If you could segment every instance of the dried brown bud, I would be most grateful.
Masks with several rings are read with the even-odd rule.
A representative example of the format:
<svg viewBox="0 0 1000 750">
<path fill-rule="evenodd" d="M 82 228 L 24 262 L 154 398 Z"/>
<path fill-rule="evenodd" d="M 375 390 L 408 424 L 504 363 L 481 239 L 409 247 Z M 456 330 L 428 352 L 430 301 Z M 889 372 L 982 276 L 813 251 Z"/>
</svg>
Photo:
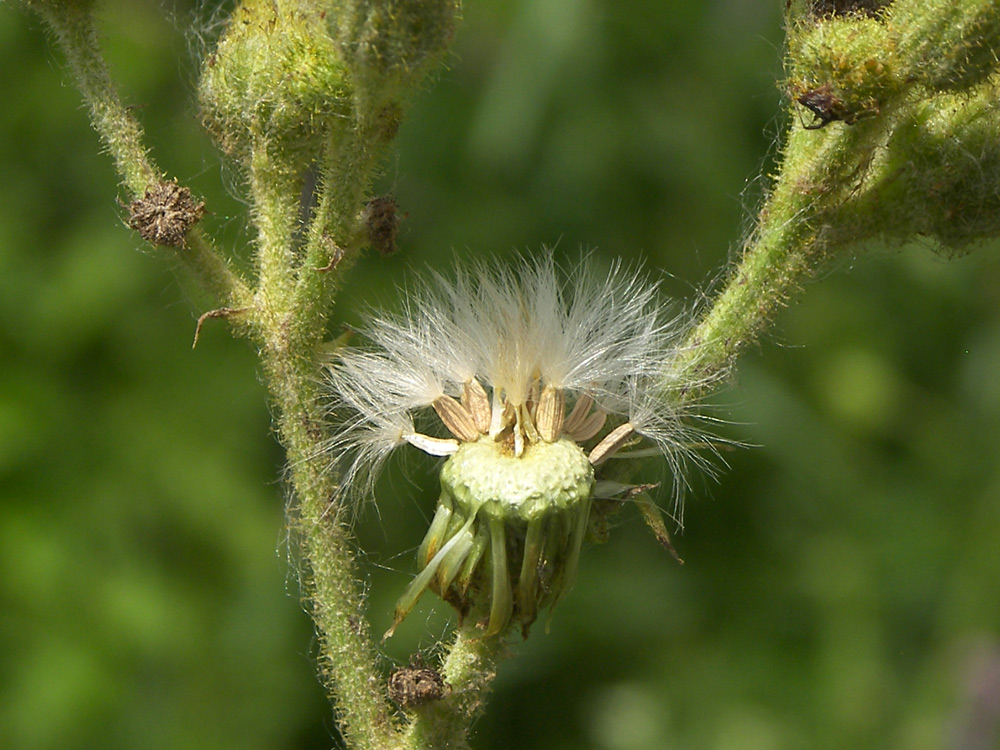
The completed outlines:
<svg viewBox="0 0 1000 750">
<path fill-rule="evenodd" d="M 133 201 L 128 207 L 130 216 L 127 224 L 139 233 L 145 240 L 154 245 L 184 247 L 186 233 L 205 214 L 204 203 L 193 199 L 189 189 L 179 185 L 174 181 L 163 181 L 147 189 L 143 198 Z"/>
<path fill-rule="evenodd" d="M 373 198 L 369 200 L 362 214 L 362 218 L 367 226 L 369 241 L 372 247 L 384 257 L 395 253 L 397 249 L 396 241 L 400 219 L 398 215 L 398 207 L 393 197 L 387 195 Z"/>
<path fill-rule="evenodd" d="M 442 698 L 448 693 L 449 689 L 439 672 L 431 669 L 423 668 L 406 667 L 397 669 L 390 675 L 388 686 L 390 698 L 404 709 L 417 707 Z"/>
</svg>

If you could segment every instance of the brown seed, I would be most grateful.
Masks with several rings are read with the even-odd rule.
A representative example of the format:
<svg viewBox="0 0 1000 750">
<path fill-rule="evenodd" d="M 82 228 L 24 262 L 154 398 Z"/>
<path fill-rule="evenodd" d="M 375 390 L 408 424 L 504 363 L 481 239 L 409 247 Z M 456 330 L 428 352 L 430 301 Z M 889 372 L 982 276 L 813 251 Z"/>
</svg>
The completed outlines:
<svg viewBox="0 0 1000 750">
<path fill-rule="evenodd" d="M 595 411 L 574 430 L 570 433 L 575 442 L 584 442 L 595 436 L 604 426 L 608 416 L 606 412 L 602 411 Z"/>
<path fill-rule="evenodd" d="M 535 422 L 540 437 L 547 442 L 553 442 L 559 438 L 563 430 L 565 411 L 565 395 L 563 390 L 547 384 L 540 395 L 536 411 Z"/>
<path fill-rule="evenodd" d="M 476 426 L 471 413 L 460 402 L 448 395 L 443 395 L 434 400 L 432 405 L 443 423 L 451 433 L 461 440 L 468 442 L 474 442 L 480 437 L 480 433 Z"/>
<path fill-rule="evenodd" d="M 476 379 L 472 378 L 464 384 L 461 403 L 469 412 L 476 427 L 480 433 L 486 434 L 490 428 L 491 412 L 489 398 L 484 388 Z"/>
<path fill-rule="evenodd" d="M 624 423 L 607 434 L 590 453 L 588 457 L 591 464 L 597 466 L 609 457 L 625 443 L 634 433 L 634 429 L 630 423 Z"/>
</svg>

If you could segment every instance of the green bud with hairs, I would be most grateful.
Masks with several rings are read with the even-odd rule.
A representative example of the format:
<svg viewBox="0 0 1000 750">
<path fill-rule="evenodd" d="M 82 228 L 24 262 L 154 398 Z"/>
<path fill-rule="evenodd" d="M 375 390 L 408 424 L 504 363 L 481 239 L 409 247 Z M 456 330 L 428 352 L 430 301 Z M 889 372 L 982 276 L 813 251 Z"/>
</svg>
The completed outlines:
<svg viewBox="0 0 1000 750">
<path fill-rule="evenodd" d="M 352 90 L 337 46 L 330 35 L 324 13 L 315 4 L 288 0 L 246 0 L 234 13 L 215 51 L 204 63 L 199 88 L 204 123 L 226 152 L 245 160 L 260 146 L 306 165 L 315 158 L 333 130 L 352 113 Z"/>
</svg>

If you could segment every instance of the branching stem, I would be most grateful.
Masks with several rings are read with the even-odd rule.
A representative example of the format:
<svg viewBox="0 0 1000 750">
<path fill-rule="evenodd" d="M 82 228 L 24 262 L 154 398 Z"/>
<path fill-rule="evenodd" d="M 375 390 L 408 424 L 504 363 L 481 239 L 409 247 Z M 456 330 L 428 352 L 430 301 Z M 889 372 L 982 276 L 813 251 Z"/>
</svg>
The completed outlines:
<svg viewBox="0 0 1000 750">
<path fill-rule="evenodd" d="M 35 9 L 54 32 L 88 108 L 93 125 L 113 158 L 115 166 L 130 199 L 141 198 L 162 176 L 144 146 L 142 128 L 129 110 L 122 105 L 99 46 L 98 35 L 89 9 L 83 4 L 69 3 L 52 5 L 40 2 Z M 195 225 L 188 230 L 184 247 L 172 248 L 176 255 L 193 273 L 204 290 L 215 297 L 221 305 L 234 308 L 244 308 L 250 304 L 251 295 L 248 286 L 230 266 L 208 237 Z M 246 330 L 237 324 L 233 329 L 240 334 Z"/>
</svg>

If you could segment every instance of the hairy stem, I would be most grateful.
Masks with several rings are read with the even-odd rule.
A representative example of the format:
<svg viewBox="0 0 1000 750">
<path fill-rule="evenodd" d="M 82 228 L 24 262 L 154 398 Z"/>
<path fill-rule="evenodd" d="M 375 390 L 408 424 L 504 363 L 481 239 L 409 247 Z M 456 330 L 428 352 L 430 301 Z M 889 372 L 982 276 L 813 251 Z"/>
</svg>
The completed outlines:
<svg viewBox="0 0 1000 750">
<path fill-rule="evenodd" d="M 365 619 L 363 590 L 350 549 L 349 533 L 333 503 L 337 481 L 321 460 L 324 434 L 319 409 L 320 364 L 315 353 L 325 331 L 325 318 L 297 306 L 297 275 L 319 274 L 312 268 L 300 268 L 295 247 L 300 177 L 271 155 L 265 141 L 254 147 L 249 178 L 254 205 L 253 218 L 257 231 L 259 283 L 255 313 L 263 345 L 261 355 L 265 368 L 265 379 L 276 407 L 279 438 L 287 453 L 292 496 L 293 532 L 302 544 L 304 592 L 319 635 L 321 669 L 335 705 L 342 734 L 353 750 L 382 750 L 391 746 L 395 734 L 371 636 Z"/>
<path fill-rule="evenodd" d="M 330 502 L 335 490 L 334 478 L 318 466 L 315 460 L 320 435 L 310 411 L 309 390 L 302 367 L 289 368 L 281 355 L 265 355 L 272 367 L 270 380 L 280 403 L 279 432 L 288 452 L 294 508 L 293 533 L 300 538 L 304 555 L 303 585 L 320 640 L 321 669 L 335 706 L 340 729 L 349 747 L 361 750 L 385 750 L 395 745 L 395 733 L 374 646 L 364 613 L 365 603 L 362 588 L 350 550 L 349 533 Z"/>
<path fill-rule="evenodd" d="M 780 176 L 759 214 L 759 222 L 725 284 L 687 338 L 678 355 L 667 365 L 666 376 L 669 383 L 684 384 L 675 397 L 685 402 L 697 401 L 714 382 L 727 375 L 740 351 L 753 340 L 808 276 L 813 273 L 831 250 L 829 218 L 835 209 L 848 199 L 862 177 L 880 131 L 876 123 L 867 123 L 821 131 L 805 129 L 796 123 L 791 129 Z"/>
<path fill-rule="evenodd" d="M 298 217 L 300 178 L 273 156 L 267 142 L 262 138 L 254 147 L 250 167 L 249 181 L 253 205 L 252 219 L 257 230 L 256 251 L 258 266 L 258 305 L 264 330 L 268 332 L 271 347 L 276 351 L 292 344 L 291 325 L 296 313 L 292 298 L 296 278 L 294 240 Z M 312 331 L 312 338 L 319 336 L 321 331 Z"/>
<path fill-rule="evenodd" d="M 159 179 L 159 173 L 150 159 L 144 145 L 141 126 L 121 103 L 100 50 L 97 32 L 89 9 L 72 3 L 57 6 L 41 5 L 36 9 L 55 33 L 90 113 L 95 128 L 111 153 L 117 170 L 131 198 L 141 197 L 147 189 Z"/>
<path fill-rule="evenodd" d="M 372 177 L 383 149 L 365 148 L 355 132 L 346 127 L 338 139 L 328 146 L 319 176 L 321 183 L 304 250 L 302 266 L 294 294 L 295 306 L 302 318 L 325 323 L 338 281 L 360 252 L 367 239 L 361 232 L 359 214 L 372 183 Z"/>
</svg>

